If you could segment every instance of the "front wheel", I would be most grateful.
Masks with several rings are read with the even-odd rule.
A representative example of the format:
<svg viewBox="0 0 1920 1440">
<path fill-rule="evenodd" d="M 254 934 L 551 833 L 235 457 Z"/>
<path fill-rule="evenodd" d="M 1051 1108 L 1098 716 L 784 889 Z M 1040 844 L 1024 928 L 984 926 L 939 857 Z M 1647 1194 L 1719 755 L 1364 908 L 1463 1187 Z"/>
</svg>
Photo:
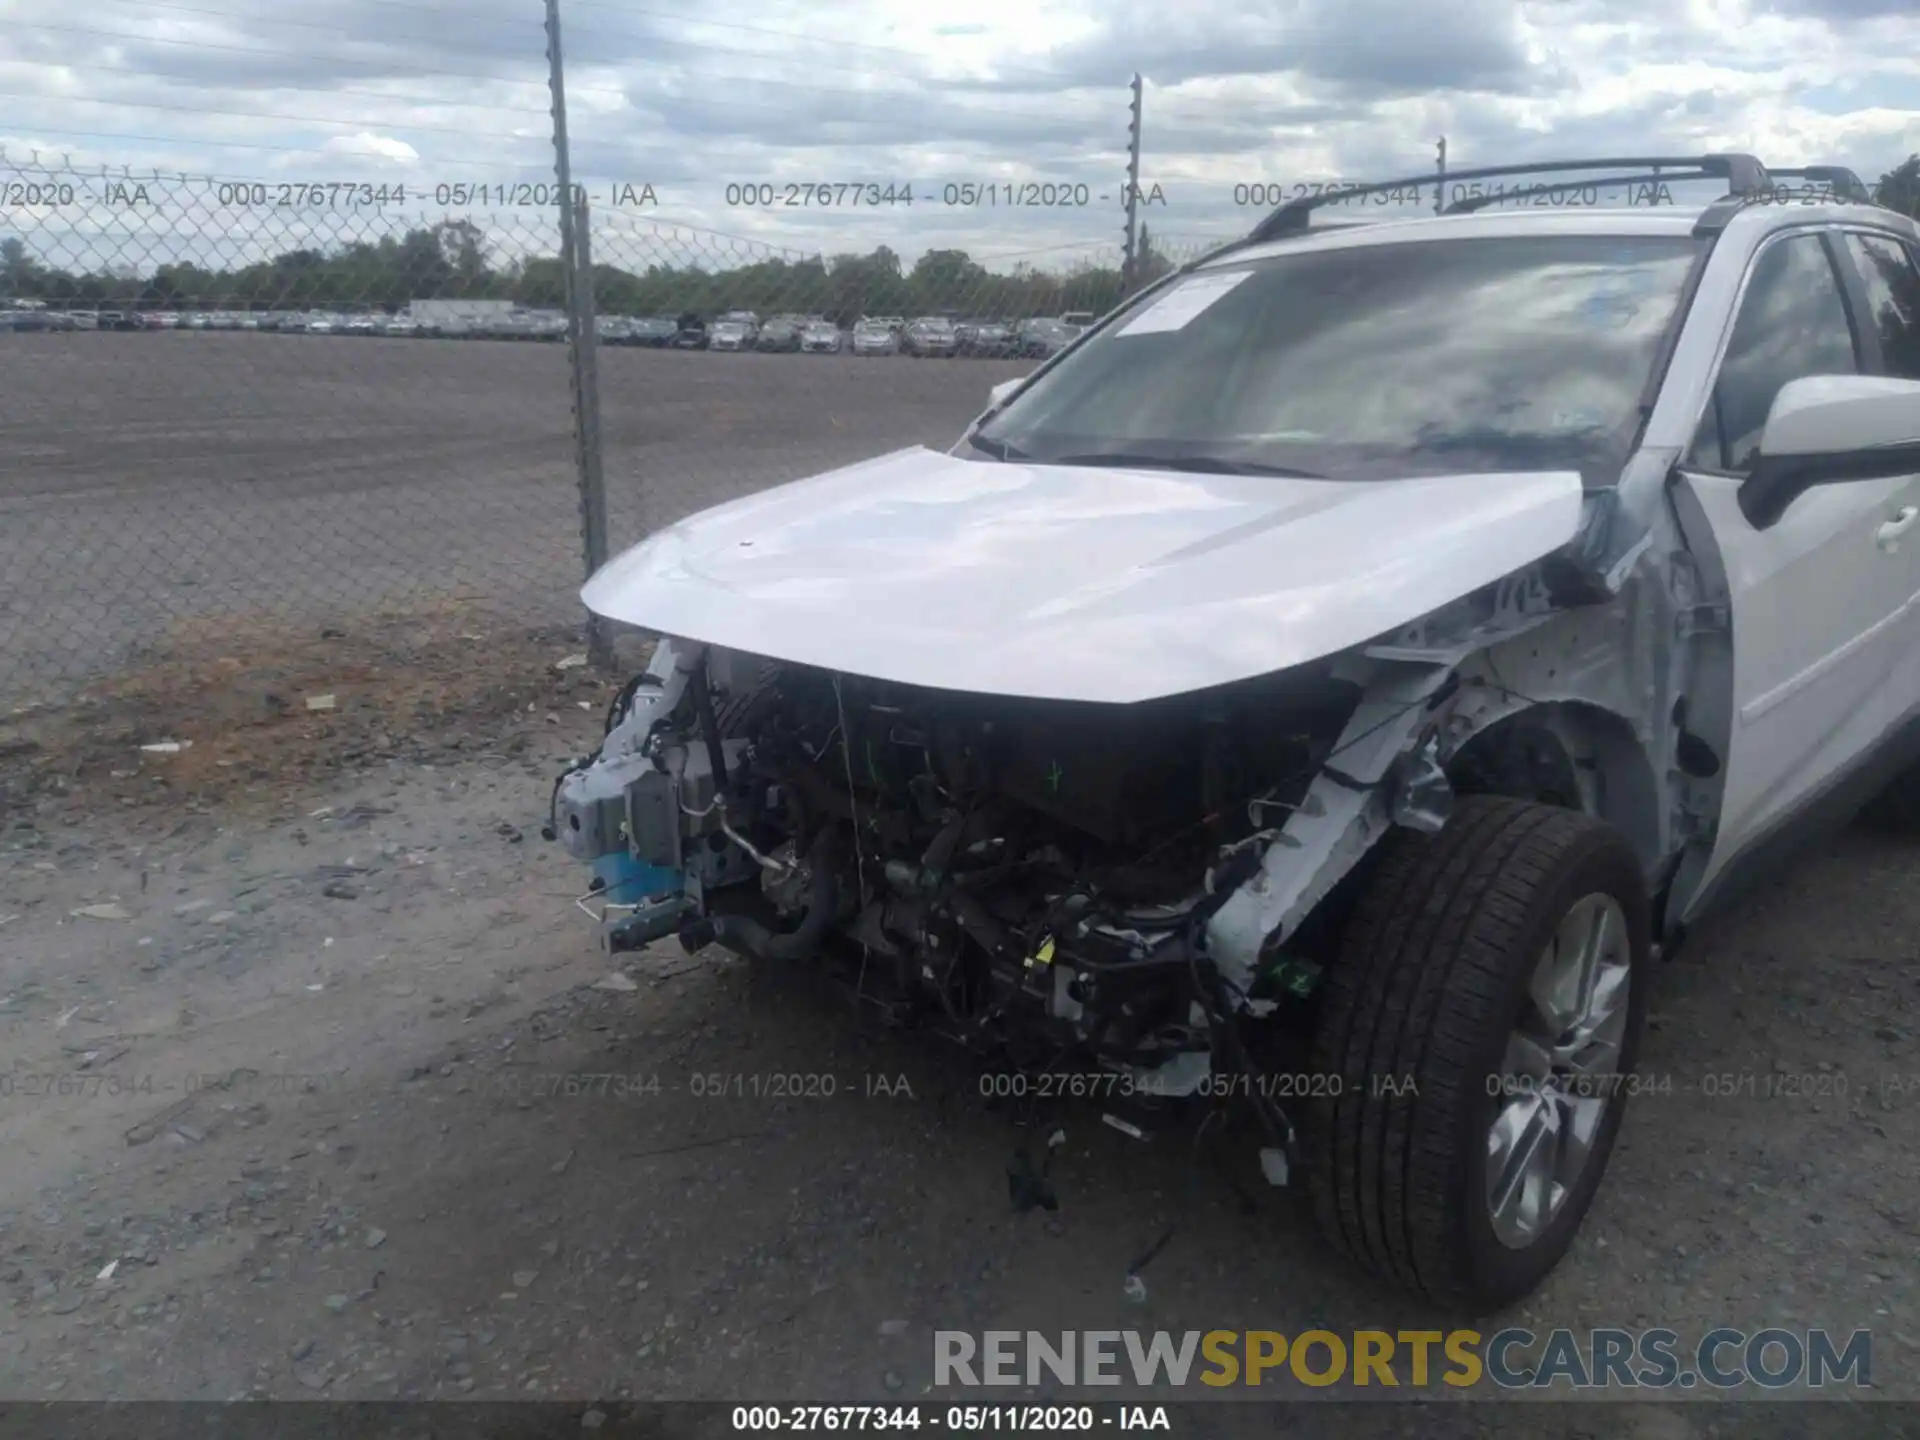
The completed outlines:
<svg viewBox="0 0 1920 1440">
<path fill-rule="evenodd" d="M 1305 1114 L 1304 1157 L 1316 1219 L 1333 1244 L 1376 1274 L 1442 1304 L 1483 1315 L 1534 1291 L 1566 1253 L 1599 1187 L 1631 1089 L 1650 973 L 1650 908 L 1637 859 L 1617 830 L 1579 812 L 1500 797 L 1467 797 L 1435 836 L 1396 832 L 1387 842 L 1331 973 L 1315 1040 L 1316 1066 L 1335 1083 Z"/>
</svg>

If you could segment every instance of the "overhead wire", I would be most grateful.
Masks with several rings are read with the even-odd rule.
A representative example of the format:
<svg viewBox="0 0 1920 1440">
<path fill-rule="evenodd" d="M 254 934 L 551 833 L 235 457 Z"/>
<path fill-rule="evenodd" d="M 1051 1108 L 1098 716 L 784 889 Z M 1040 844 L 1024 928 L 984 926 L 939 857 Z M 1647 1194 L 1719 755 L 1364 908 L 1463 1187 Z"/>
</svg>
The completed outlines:
<svg viewBox="0 0 1920 1440">
<path fill-rule="evenodd" d="M 983 111 L 1052 124 L 1068 117 L 1000 104 L 994 91 L 970 89 L 965 78 L 808 61 L 808 68 L 834 70 L 862 76 L 877 76 L 905 81 L 910 88 L 854 89 L 844 85 L 819 85 L 707 69 L 689 70 L 685 78 L 701 81 L 771 86 L 782 89 L 839 96 L 858 95 L 924 102 L 928 85 L 947 85 L 955 96 L 980 95 Z M 143 44 L 164 45 L 226 53 L 322 60 L 363 67 L 371 63 L 363 56 L 317 56 L 309 51 L 290 51 L 212 41 L 30 20 L 12 21 L 11 30 L 79 34 Z M 584 27 L 567 27 L 570 38 L 601 36 L 644 41 L 648 46 L 723 54 L 739 58 L 794 63 L 793 55 L 725 46 L 665 36 L 617 31 L 603 32 Z M 353 36 L 335 26 L 288 17 L 246 14 L 200 6 L 175 5 L 164 0 L 140 0 L 140 7 L 245 21 L 251 24 L 280 25 L 335 34 L 352 44 Z M 461 79 L 485 79 L 504 84 L 546 86 L 544 77 L 514 78 L 408 65 L 403 68 L 410 74 L 432 74 Z M 634 86 L 616 87 L 569 80 L 569 92 L 580 94 L 596 93 L 632 99 L 636 91 Z M 455 12 L 432 6 L 398 4 L 398 0 L 380 0 L 399 8 L 453 17 Z M 1057 93 L 1085 92 L 1093 87 L 1071 86 Z M 841 42 L 822 39 L 816 43 L 847 49 Z M 495 58 L 513 60 L 511 53 L 489 52 Z M 537 22 L 530 27 L 515 22 L 516 29 L 539 31 Z M 476 17 L 458 12 L 463 24 Z M 134 0 L 106 0 L 110 3 L 130 3 Z"/>
</svg>

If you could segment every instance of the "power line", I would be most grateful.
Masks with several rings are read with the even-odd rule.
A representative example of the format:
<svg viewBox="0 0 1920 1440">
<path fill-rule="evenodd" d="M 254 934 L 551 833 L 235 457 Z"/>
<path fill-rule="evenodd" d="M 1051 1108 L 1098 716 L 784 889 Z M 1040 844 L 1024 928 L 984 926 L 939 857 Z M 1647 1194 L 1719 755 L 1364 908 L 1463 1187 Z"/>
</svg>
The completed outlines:
<svg viewBox="0 0 1920 1440">
<path fill-rule="evenodd" d="M 641 7 L 611 4 L 611 0 L 568 0 L 572 4 L 591 10 L 609 10 L 618 13 L 673 20 L 680 23 L 766 35 L 772 37 L 849 49 L 907 56 L 925 61 L 928 57 L 925 53 L 904 47 L 876 45 L 869 42 L 858 42 L 735 22 L 728 22 Z M 1057 73 L 1024 66 L 997 66 L 1004 73 L 1058 81 L 1062 78 Z"/>
<path fill-rule="evenodd" d="M 550 113 L 543 107 L 504 104 L 491 100 L 466 100 L 445 96 L 435 97 L 406 92 L 383 92 L 340 87 L 293 84 L 277 81 L 246 93 L 290 91 L 301 93 L 348 96 L 419 104 L 443 108 L 482 108 L 494 111 L 543 115 Z M 197 83 L 190 78 L 159 70 L 147 70 L 133 66 L 109 64 L 89 61 L 84 65 L 65 65 L 61 68 L 137 76 L 160 82 Z M 240 50 L 236 47 L 216 47 L 248 54 L 277 56 L 280 52 L 253 50 Z M 56 28 L 31 25 L 16 28 Z M 44 98 L 66 99 L 71 97 L 53 96 Z M 460 78 L 485 79 L 489 77 L 455 77 Z"/>
<path fill-rule="evenodd" d="M 362 130 L 380 127 L 462 135 L 476 138 L 521 139 L 538 139 L 542 137 L 519 135 L 508 132 L 478 131 L 471 127 L 439 126 L 414 122 L 303 116 L 257 111 L 240 111 L 142 101 L 104 100 L 73 96 L 59 96 L 62 104 L 130 108 L 253 120 L 269 120 L 299 124 L 328 125 Z M 47 95 L 0 90 L 0 98 L 46 103 Z"/>
<path fill-rule="evenodd" d="M 795 58 L 786 52 L 744 49 L 647 32 L 569 25 L 569 34 L 641 41 L 650 47 L 664 47 L 789 62 Z M 931 58 L 924 53 L 899 47 L 875 46 L 765 27 L 714 21 L 647 10 L 625 12 L 675 20 L 681 23 L 742 31 L 845 50 L 854 49 L 907 56 L 924 62 Z M 142 10 L 161 10 L 244 21 L 249 23 L 289 26 L 350 36 L 336 26 L 310 21 L 172 3 L 168 0 L 109 0 L 109 3 L 138 4 Z M 473 20 L 521 29 L 525 22 L 502 15 L 475 14 L 468 11 L 452 11 L 439 6 L 405 3 L 401 0 L 363 0 L 401 10 L 469 23 Z M 955 78 L 896 70 L 884 70 L 869 66 L 837 65 L 829 61 L 805 61 L 812 68 L 862 75 L 885 75 L 923 85 Z M 1033 71 L 1037 77 L 1058 81 L 1058 76 Z M 1063 86 L 1062 90 L 1083 90 L 1099 87 Z M 149 39 L 139 35 L 120 35 L 127 39 Z M 54 28 L 29 24 L 22 28 Z M 830 90 L 836 87 L 805 87 Z M 195 43 L 156 41 L 152 43 Z M 418 67 L 409 65 L 407 69 L 418 71 Z M 570 89 L 586 89 L 570 85 Z M 510 58 L 501 52 L 500 58 Z M 749 77 L 722 77 L 744 79 Z"/>
<path fill-rule="evenodd" d="M 716 20 L 703 16 L 611 3 L 606 0 L 568 0 L 569 7 L 603 11 L 623 16 L 640 16 L 696 26 L 764 35 L 774 38 L 849 50 L 904 56 L 925 62 L 929 57 L 926 52 L 746 23 Z M 524 18 L 506 13 L 420 3 L 416 0 L 361 0 L 362 4 L 415 13 L 468 24 L 475 21 L 505 26 L 520 26 L 528 23 Z M 137 3 L 144 9 L 164 9 L 221 16 L 261 23 L 298 24 L 316 28 L 315 22 L 300 22 L 238 12 L 184 6 L 152 0 L 117 0 L 117 3 Z M 678 43 L 697 46 L 697 42 L 676 41 L 656 33 L 625 30 L 586 29 L 569 24 L 568 34 L 592 33 L 644 40 L 650 43 Z M 1059 75 L 1031 67 L 1000 66 L 1002 72 L 1058 81 Z M 775 52 L 736 52 L 766 55 L 770 58 L 788 58 Z M 923 81 L 935 77 L 901 76 Z"/>
<path fill-rule="evenodd" d="M 701 83 L 712 82 L 774 88 L 846 98 L 875 98 L 885 100 L 924 101 L 927 86 L 938 82 L 933 77 L 908 75 L 898 72 L 827 66 L 863 75 L 883 75 L 907 81 L 915 88 L 863 89 L 840 85 L 813 85 L 761 76 L 741 75 L 703 69 L 685 69 L 685 78 Z M 323 60 L 332 63 L 378 68 L 377 63 L 361 57 L 320 55 L 305 52 L 153 36 L 88 27 L 56 25 L 42 22 L 22 22 L 13 28 L 85 35 L 156 45 L 283 59 Z M 996 103 L 990 94 L 980 94 L 981 104 L 972 107 L 975 113 L 1009 116 L 1054 125 L 1070 117 L 1012 108 Z M 461 80 L 490 80 L 504 84 L 545 86 L 544 80 L 520 79 L 412 66 L 404 67 L 414 74 L 433 74 Z M 574 93 L 596 93 L 616 96 L 631 102 L 660 92 L 637 87 L 569 85 Z M 328 87 L 281 85 L 274 88 L 326 94 L 357 94 L 380 98 L 409 98 Z M 140 71 L 132 67 L 80 63 L 65 68 L 117 70 L 169 79 L 164 72 Z M 738 52 L 685 42 L 685 48 L 769 59 L 783 58 L 756 51 Z M 305 28 L 319 28 L 351 40 L 349 35 L 305 22 L 275 20 L 270 23 L 300 24 Z M 547 114 L 546 110 L 520 106 L 495 106 L 520 112 Z M 412 97 L 425 104 L 445 104 L 450 102 L 423 97 Z M 680 100 L 686 97 L 668 93 L 661 98 Z M 191 13 L 226 14 L 231 13 L 195 10 Z M 742 108 L 763 110 L 771 107 L 751 106 Z M 156 8 L 189 9 L 177 6 Z M 300 118 L 268 116 L 264 118 Z"/>
<path fill-rule="evenodd" d="M 216 42 L 143 35 L 139 33 L 36 22 L 18 22 L 11 28 L 40 30 L 220 52 L 278 58 L 305 59 L 372 68 L 386 74 L 395 67 L 390 63 L 359 56 L 315 55 L 308 51 L 233 45 Z M 503 84 L 535 86 L 545 91 L 546 77 L 525 78 L 425 67 L 408 61 L 404 67 L 409 74 L 492 81 Z M 333 26 L 304 21 L 262 16 L 260 22 L 322 31 L 354 43 L 352 35 Z M 227 16 L 234 12 L 204 10 L 191 7 L 149 4 L 145 8 L 171 9 L 187 13 Z M 569 85 L 571 91 L 600 93 L 624 96 L 626 92 L 618 87 Z M 510 60 L 515 57 L 503 52 L 495 58 Z M 535 63 L 534 52 L 529 52 L 528 64 Z"/>
</svg>

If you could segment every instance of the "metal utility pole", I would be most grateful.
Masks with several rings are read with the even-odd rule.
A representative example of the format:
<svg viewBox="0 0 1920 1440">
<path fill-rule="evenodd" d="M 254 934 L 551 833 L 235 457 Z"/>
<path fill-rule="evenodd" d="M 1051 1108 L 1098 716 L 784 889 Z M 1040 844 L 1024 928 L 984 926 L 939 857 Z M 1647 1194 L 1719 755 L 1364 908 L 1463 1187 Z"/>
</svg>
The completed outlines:
<svg viewBox="0 0 1920 1440">
<path fill-rule="evenodd" d="M 566 114 L 563 55 L 558 0 L 545 0 L 553 138 L 558 193 L 562 272 L 565 280 L 576 464 L 585 573 L 589 577 L 607 561 L 607 510 L 600 434 L 593 276 L 590 252 L 590 215 L 584 194 L 576 198 L 572 184 Z M 586 622 L 589 663 L 597 669 L 610 669 L 613 661 L 611 639 L 604 621 L 589 612 Z"/>
<path fill-rule="evenodd" d="M 1125 204 L 1125 242 L 1122 275 L 1124 293 L 1133 291 L 1138 265 L 1137 236 L 1137 215 L 1142 132 L 1142 109 L 1143 85 L 1141 76 L 1136 72 L 1132 78 L 1129 135 L 1129 155 Z"/>
<path fill-rule="evenodd" d="M 1445 186 L 1447 170 L 1447 142 L 1444 136 L 1437 139 L 1437 185 L 1435 207 L 1435 214 L 1443 213 L 1445 206 Z"/>
</svg>

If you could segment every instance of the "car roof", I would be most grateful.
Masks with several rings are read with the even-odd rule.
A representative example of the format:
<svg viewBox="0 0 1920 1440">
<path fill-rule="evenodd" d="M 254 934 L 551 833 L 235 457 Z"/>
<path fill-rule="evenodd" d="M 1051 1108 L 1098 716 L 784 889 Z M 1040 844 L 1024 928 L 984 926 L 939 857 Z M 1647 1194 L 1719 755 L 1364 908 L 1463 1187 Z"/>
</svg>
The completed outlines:
<svg viewBox="0 0 1920 1440">
<path fill-rule="evenodd" d="M 1356 249 L 1388 244 L 1415 244 L 1458 239 L 1549 235 L 1586 236 L 1686 236 L 1696 233 L 1711 206 L 1698 203 L 1629 207 L 1489 209 L 1464 214 L 1382 217 L 1302 231 L 1265 242 L 1236 247 L 1201 262 L 1197 269 L 1211 269 L 1301 251 Z M 1819 219 L 1845 219 L 1887 228 L 1920 240 L 1920 225 L 1896 211 L 1873 204 L 1822 199 L 1787 203 L 1750 203 L 1731 213 L 1722 231 L 1752 237 Z"/>
</svg>

